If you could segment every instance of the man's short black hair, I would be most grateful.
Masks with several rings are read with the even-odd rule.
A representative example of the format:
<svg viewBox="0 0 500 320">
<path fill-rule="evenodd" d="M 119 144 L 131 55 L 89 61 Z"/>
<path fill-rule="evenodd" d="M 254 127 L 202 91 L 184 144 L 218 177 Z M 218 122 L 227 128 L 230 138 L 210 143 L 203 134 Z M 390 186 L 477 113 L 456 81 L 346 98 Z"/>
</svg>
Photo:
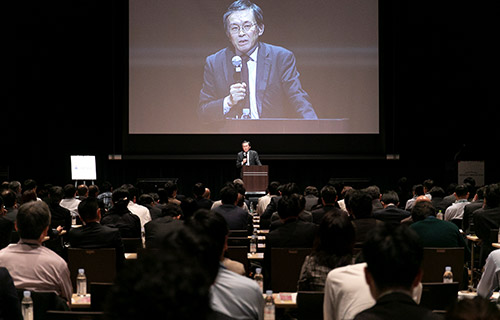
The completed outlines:
<svg viewBox="0 0 500 320">
<path fill-rule="evenodd" d="M 49 193 L 50 203 L 55 204 L 59 204 L 61 200 L 62 200 L 64 196 L 64 192 L 61 186 L 53 186 L 49 189 Z"/>
<path fill-rule="evenodd" d="M 372 198 L 369 193 L 363 190 L 355 190 L 351 192 L 350 191 L 348 199 L 349 203 L 348 206 L 352 213 L 354 214 L 355 218 L 360 218 L 367 217 L 371 216 L 373 207 L 372 204 Z"/>
<path fill-rule="evenodd" d="M 201 198 L 203 195 L 205 191 L 205 187 L 203 183 L 201 182 L 197 182 L 199 183 L 195 183 L 193 187 L 193 195 L 197 198 Z"/>
<path fill-rule="evenodd" d="M 79 203 L 78 208 L 78 212 L 82 220 L 86 222 L 97 219 L 97 212 L 99 208 L 98 202 L 96 198 L 89 197 L 84 199 Z"/>
<path fill-rule="evenodd" d="M 173 217 L 182 216 L 182 210 L 180 206 L 176 204 L 170 203 L 168 203 L 161 211 L 161 216 L 168 216 Z"/>
<path fill-rule="evenodd" d="M 63 189 L 64 189 L 64 198 L 71 198 L 75 197 L 76 191 L 76 187 L 72 184 L 66 184 Z"/>
<path fill-rule="evenodd" d="M 170 180 L 166 182 L 164 188 L 166 192 L 168 197 L 172 197 L 175 191 L 178 191 L 178 187 L 176 183 L 174 181 Z"/>
<path fill-rule="evenodd" d="M 389 224 L 380 224 L 368 232 L 366 240 L 363 245 L 362 252 L 364 258 L 367 264 L 367 268 L 372 276 L 376 286 L 379 291 L 384 291 L 390 289 L 403 289 L 408 290 L 412 289 L 413 282 L 420 270 L 423 257 L 423 247 L 419 237 L 416 232 L 405 225 L 400 225 L 396 227 Z"/>
<path fill-rule="evenodd" d="M 43 232 L 50 224 L 51 216 L 50 211 L 48 206 L 45 202 L 41 201 L 32 201 L 24 204 L 19 207 L 18 213 L 16 217 L 16 223 L 19 235 L 21 239 L 38 240 Z"/>
<path fill-rule="evenodd" d="M 269 183 L 268 187 L 268 191 L 270 195 L 279 195 L 279 191 L 280 183 L 277 181 L 273 181 Z"/>
<path fill-rule="evenodd" d="M 489 208 L 492 208 L 500 206 L 500 184 L 491 184 L 487 186 L 486 186 L 484 195 L 486 204 Z"/>
<path fill-rule="evenodd" d="M 292 217 L 297 217 L 304 209 L 305 204 L 305 200 L 303 196 L 295 193 L 294 194 L 288 195 L 283 196 L 278 202 L 278 209 L 277 207 L 278 214 L 281 219 L 286 219 Z"/>
<path fill-rule="evenodd" d="M 37 182 L 35 180 L 31 179 L 28 179 L 24 181 L 24 185 L 23 190 L 29 190 L 33 189 L 37 187 Z"/>
<path fill-rule="evenodd" d="M 459 184 L 461 185 L 457 185 L 457 187 L 455 189 L 455 194 L 459 197 L 461 197 L 466 196 L 469 191 L 468 187 L 464 184 Z"/>
<path fill-rule="evenodd" d="M 412 207 L 411 214 L 413 222 L 417 222 L 423 220 L 429 216 L 436 216 L 436 210 L 435 208 L 430 201 L 419 201 L 415 203 L 416 204 Z"/>
<path fill-rule="evenodd" d="M 235 204 L 238 198 L 238 191 L 235 187 L 230 185 L 227 185 L 221 189 L 220 194 L 222 204 Z"/>
<path fill-rule="evenodd" d="M 435 186 L 430 189 L 429 193 L 432 197 L 433 198 L 442 198 L 446 196 L 445 192 L 443 188 L 438 186 Z"/>
<path fill-rule="evenodd" d="M 1 193 L 1 197 L 2 195 L 4 201 L 4 205 L 6 208 L 10 208 L 14 206 L 16 204 L 17 198 L 15 192 L 10 189 L 6 189 Z"/>
<path fill-rule="evenodd" d="M 385 205 L 392 204 L 397 205 L 399 202 L 399 198 L 398 194 L 394 191 L 390 190 L 392 191 L 388 191 L 382 194 L 381 200 Z"/>
<path fill-rule="evenodd" d="M 223 22 L 225 31 L 227 32 L 228 28 L 227 20 L 230 15 L 235 12 L 250 9 L 252 10 L 256 22 L 260 29 L 263 26 L 264 22 L 262 9 L 260 7 L 248 0 L 237 0 L 230 5 L 227 9 L 223 16 Z"/>
<path fill-rule="evenodd" d="M 337 199 L 337 193 L 336 188 L 330 185 L 325 185 L 321 190 L 321 197 L 326 204 L 334 204 Z"/>
<path fill-rule="evenodd" d="M 377 200 L 379 199 L 381 194 L 380 189 L 379 187 L 375 185 L 372 185 L 368 187 L 363 190 L 368 193 L 371 196 L 372 200 Z"/>
</svg>

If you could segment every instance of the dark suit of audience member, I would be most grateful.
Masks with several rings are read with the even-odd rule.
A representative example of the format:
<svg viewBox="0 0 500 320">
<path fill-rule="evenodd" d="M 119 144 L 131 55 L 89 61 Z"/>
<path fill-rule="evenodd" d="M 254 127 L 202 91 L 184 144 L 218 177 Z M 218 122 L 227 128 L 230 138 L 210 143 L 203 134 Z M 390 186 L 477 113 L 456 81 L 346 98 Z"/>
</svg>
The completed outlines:
<svg viewBox="0 0 500 320">
<path fill-rule="evenodd" d="M 125 189 L 119 188 L 114 190 L 112 196 L 113 206 L 101 220 L 101 225 L 106 225 L 110 227 L 119 229 L 122 238 L 141 238 L 141 229 L 140 218 L 129 211 L 127 207 L 130 197 L 130 193 Z"/>
<path fill-rule="evenodd" d="M 430 189 L 429 193 L 431 196 L 431 200 L 432 204 L 438 213 L 440 211 L 444 214 L 446 210 L 446 208 L 452 204 L 447 200 L 444 199 L 445 195 L 445 192 L 443 188 L 436 186 L 435 186 Z"/>
<path fill-rule="evenodd" d="M 12 232 L 14 229 L 14 223 L 5 217 L 6 210 L 3 207 L 3 200 L 1 196 L 0 199 L 0 249 L 2 249 L 9 245 L 11 240 Z"/>
<path fill-rule="evenodd" d="M 356 243 L 364 243 L 367 233 L 374 228 L 379 224 L 383 223 L 383 222 L 374 218 L 372 214 L 372 197 L 366 191 L 360 190 L 355 190 L 350 192 L 347 200 L 346 207 L 349 213 L 353 219 L 352 222 L 355 228 L 356 232 Z"/>
<path fill-rule="evenodd" d="M 500 184 L 492 184 L 485 187 L 484 193 L 485 201 L 485 206 L 474 211 L 474 217 L 473 217 L 475 232 L 478 237 L 482 240 L 481 251 L 480 258 L 481 256 L 481 265 L 483 265 L 486 258 L 493 249 L 491 245 L 492 242 L 496 242 L 497 239 L 490 239 L 490 233 L 492 229 L 499 229 L 500 223 Z"/>
<path fill-rule="evenodd" d="M 101 212 L 98 202 L 96 198 L 86 198 L 79 204 L 78 209 L 81 218 L 85 224 L 81 227 L 71 229 L 68 234 L 68 240 L 72 248 L 92 249 L 105 248 L 114 248 L 116 252 L 116 259 L 117 267 L 120 268 L 123 266 L 124 258 L 124 248 L 119 230 L 118 229 L 105 226 L 100 224 Z"/>
<path fill-rule="evenodd" d="M 322 188 L 320 193 L 321 201 L 322 206 L 320 208 L 316 209 L 311 212 L 312 216 L 312 222 L 319 225 L 323 217 L 327 212 L 332 211 L 338 211 L 339 215 L 341 210 L 336 202 L 337 200 L 337 194 L 336 190 L 333 186 L 327 185 Z"/>
<path fill-rule="evenodd" d="M 251 215 L 246 211 L 236 205 L 238 198 L 238 190 L 234 187 L 229 185 L 222 188 L 220 193 L 222 205 L 215 208 L 214 211 L 222 215 L 225 219 L 227 223 L 229 230 L 248 230 L 249 234 L 251 234 L 253 230 L 253 219 Z"/>
<path fill-rule="evenodd" d="M 422 320 L 427 319 L 441 319 L 440 315 L 435 314 L 429 310 L 416 304 L 411 297 L 412 290 L 418 285 L 422 278 L 421 264 L 423 259 L 423 248 L 416 233 L 403 224 L 395 228 L 388 225 L 379 225 L 367 235 L 367 240 L 363 245 L 362 253 L 367 265 L 365 272 L 365 277 L 370 289 L 370 293 L 376 301 L 375 305 L 355 316 L 354 320 L 393 319 Z"/>
<path fill-rule="evenodd" d="M 207 190 L 203 183 L 199 182 L 193 186 L 193 192 L 194 198 L 198 207 L 198 208 L 203 209 L 211 210 L 212 204 L 213 206 L 213 202 L 211 199 L 207 198 L 204 197 L 206 190 Z"/>
<path fill-rule="evenodd" d="M 319 193 L 316 187 L 312 186 L 309 186 L 305 188 L 304 192 L 304 196 L 306 201 L 305 210 L 308 211 L 312 211 L 312 208 L 320 203 Z"/>
<path fill-rule="evenodd" d="M 57 228 L 58 226 L 62 226 L 64 230 L 69 231 L 72 225 L 72 219 L 70 211 L 59 204 L 62 199 L 64 195 L 62 187 L 56 186 L 52 186 L 49 191 L 49 207 L 51 214 L 51 228 Z"/>
<path fill-rule="evenodd" d="M 21 305 L 19 300 L 17 291 L 14 285 L 13 280 L 8 270 L 4 267 L 0 267 L 0 319 L 4 320 L 24 320 L 21 311 Z"/>
<path fill-rule="evenodd" d="M 269 226 L 269 230 L 271 231 L 283 225 L 284 224 L 279 215 L 278 212 L 274 212 L 271 218 L 271 225 Z M 304 222 L 313 223 L 313 217 L 311 212 L 304 210 L 299 213 L 298 219 Z"/>
<path fill-rule="evenodd" d="M 463 224 L 463 230 L 468 234 L 475 233 L 474 223 L 473 219 L 475 211 L 483 207 L 484 203 L 484 192 L 485 188 L 482 187 L 477 189 L 474 197 L 471 202 L 464 207 Z"/>
<path fill-rule="evenodd" d="M 372 200 L 372 212 L 383 209 L 384 208 L 380 200 L 381 198 L 381 194 L 380 189 L 377 185 L 373 185 L 364 189 L 364 191 L 368 193 L 371 196 Z"/>
<path fill-rule="evenodd" d="M 144 194 L 140 195 L 138 200 L 137 203 L 145 207 L 149 210 L 151 218 L 151 220 L 153 220 L 162 216 L 161 212 L 162 212 L 163 205 L 160 205 L 156 203 L 155 202 L 152 195 L 148 194 Z"/>
<path fill-rule="evenodd" d="M 184 224 L 183 220 L 178 220 L 182 217 L 182 212 L 181 208 L 177 205 L 173 204 L 168 204 L 162 211 L 161 216 L 145 224 L 145 244 L 147 249 L 154 248 L 160 248 L 165 237 L 175 231 L 181 228 Z"/>
<path fill-rule="evenodd" d="M 9 220 L 14 223 L 16 221 L 17 211 L 18 213 L 17 204 L 17 197 L 15 192 L 9 189 L 2 191 L 1 196 L 3 198 L 4 204 L 6 210 L 5 217 Z"/>
<path fill-rule="evenodd" d="M 402 220 L 410 216 L 410 212 L 402 209 L 398 208 L 399 202 L 399 198 L 397 193 L 393 191 L 389 191 L 382 195 L 381 202 L 384 208 L 373 212 L 373 216 L 374 218 L 393 225 L 396 226 L 400 224 Z"/>
</svg>

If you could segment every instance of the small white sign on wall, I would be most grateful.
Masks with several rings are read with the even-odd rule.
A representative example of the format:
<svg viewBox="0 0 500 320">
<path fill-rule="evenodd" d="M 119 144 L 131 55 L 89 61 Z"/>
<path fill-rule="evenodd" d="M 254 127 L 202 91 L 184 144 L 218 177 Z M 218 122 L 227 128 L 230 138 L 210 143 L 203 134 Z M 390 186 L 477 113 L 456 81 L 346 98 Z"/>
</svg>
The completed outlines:
<svg viewBox="0 0 500 320">
<path fill-rule="evenodd" d="M 476 186 L 480 186 L 484 185 L 485 178 L 484 175 L 484 161 L 458 161 L 458 182 L 459 184 L 463 183 L 464 179 L 470 177 L 474 178 L 476 182 Z"/>
</svg>

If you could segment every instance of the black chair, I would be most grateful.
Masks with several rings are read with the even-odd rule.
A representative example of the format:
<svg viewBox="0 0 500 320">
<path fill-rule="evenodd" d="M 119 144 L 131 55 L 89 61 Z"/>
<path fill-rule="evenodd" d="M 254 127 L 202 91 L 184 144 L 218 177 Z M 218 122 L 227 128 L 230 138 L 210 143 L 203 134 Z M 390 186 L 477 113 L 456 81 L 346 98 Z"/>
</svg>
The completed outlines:
<svg viewBox="0 0 500 320">
<path fill-rule="evenodd" d="M 53 320 L 105 320 L 105 313 L 101 311 L 62 311 L 49 310 L 47 313 L 48 319 Z"/>
<path fill-rule="evenodd" d="M 299 278 L 301 269 L 306 256 L 310 254 L 312 248 L 271 248 L 271 289 L 275 292 L 297 292 L 297 282 Z"/>
<path fill-rule="evenodd" d="M 297 296 L 297 315 L 299 320 L 323 320 L 323 309 L 324 291 L 298 291 Z"/>
<path fill-rule="evenodd" d="M 431 310 L 446 310 L 456 302 L 458 297 L 459 286 L 459 282 L 448 283 L 438 282 L 433 283 L 422 283 L 422 295 L 420 301 L 420 305 L 426 307 Z"/>
<path fill-rule="evenodd" d="M 91 282 L 90 283 L 91 305 L 91 309 L 94 311 L 102 311 L 104 310 L 104 306 L 106 302 L 107 296 L 110 290 L 113 285 L 113 283 Z"/>
<path fill-rule="evenodd" d="M 31 291 L 31 297 L 33 301 L 33 305 L 34 319 L 41 320 L 52 320 L 47 314 L 47 310 L 69 311 L 69 308 L 65 300 L 60 297 L 54 292 L 38 292 L 29 290 Z M 25 289 L 17 289 L 17 293 L 20 301 L 22 301 L 24 294 Z"/>
<path fill-rule="evenodd" d="M 68 266 L 70 273 L 73 286 L 76 290 L 76 277 L 78 273 L 78 269 L 83 268 L 85 271 L 87 283 L 96 282 L 105 282 L 112 283 L 115 278 L 117 270 L 116 261 L 116 253 L 114 248 L 84 249 L 72 248 L 68 248 Z"/>
<path fill-rule="evenodd" d="M 137 253 L 139 248 L 140 249 L 143 248 L 142 238 L 122 238 L 122 242 L 124 246 L 124 253 Z"/>
<path fill-rule="evenodd" d="M 452 248 L 434 248 L 426 247 L 424 250 L 423 262 L 422 263 L 423 275 L 422 282 L 443 282 L 443 275 L 446 266 L 451 266 L 454 280 L 459 283 L 461 289 L 463 284 L 465 284 L 463 279 L 465 266 L 464 255 L 464 248 L 460 247 Z"/>
</svg>

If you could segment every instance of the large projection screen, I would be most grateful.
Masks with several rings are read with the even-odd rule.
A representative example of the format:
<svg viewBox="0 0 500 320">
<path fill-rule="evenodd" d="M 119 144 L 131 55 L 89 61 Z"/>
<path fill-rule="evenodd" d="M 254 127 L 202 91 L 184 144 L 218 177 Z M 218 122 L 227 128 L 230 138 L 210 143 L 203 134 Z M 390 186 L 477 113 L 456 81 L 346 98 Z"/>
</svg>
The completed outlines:
<svg viewBox="0 0 500 320">
<path fill-rule="evenodd" d="M 232 1 L 164 0 L 129 0 L 129 70 L 128 133 L 132 135 L 251 134 L 380 134 L 379 81 L 379 68 L 378 1 L 368 0 L 321 0 L 254 1 L 262 8 L 265 28 L 259 41 L 284 48 L 293 53 L 302 88 L 307 94 L 317 117 L 313 119 L 305 119 L 292 113 L 269 118 L 245 119 L 225 118 L 213 120 L 199 115 L 200 93 L 204 83 L 204 65 L 207 57 L 231 45 L 223 25 L 223 14 Z M 265 95 L 274 90 L 283 90 L 274 78 L 267 83 Z M 271 70 L 279 70 L 280 66 L 270 65 Z"/>
</svg>

